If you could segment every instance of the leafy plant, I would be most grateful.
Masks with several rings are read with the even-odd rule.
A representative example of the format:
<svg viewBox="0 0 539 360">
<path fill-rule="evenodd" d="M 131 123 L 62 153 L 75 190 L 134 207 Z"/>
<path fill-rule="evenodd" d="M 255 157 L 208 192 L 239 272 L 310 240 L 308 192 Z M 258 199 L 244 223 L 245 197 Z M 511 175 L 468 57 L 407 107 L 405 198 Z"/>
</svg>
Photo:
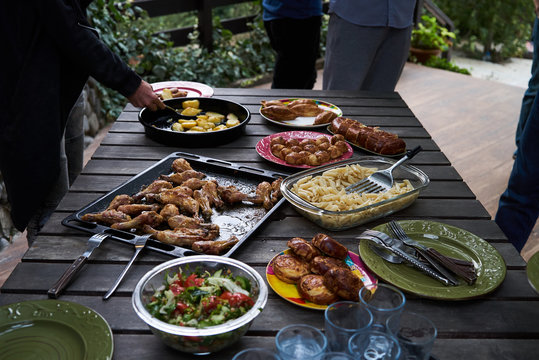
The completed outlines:
<svg viewBox="0 0 539 360">
<path fill-rule="evenodd" d="M 436 18 L 428 15 L 423 15 L 417 28 L 412 30 L 411 46 L 415 48 L 431 50 L 432 49 L 437 49 L 445 51 L 452 45 L 451 39 L 455 39 L 456 37 L 455 33 L 451 32 L 445 27 L 438 24 Z"/>
<path fill-rule="evenodd" d="M 477 0 L 473 1 L 465 0 L 436 0 L 436 4 L 447 15 L 451 18 L 458 30 L 459 42 L 457 48 L 463 51 L 469 56 L 479 58 L 484 58 L 488 56 L 494 61 L 502 61 L 508 57 L 521 56 L 526 51 L 525 46 L 526 41 L 530 39 L 532 27 L 535 15 L 533 2 L 528 0 Z"/>
<path fill-rule="evenodd" d="M 470 71 L 468 69 L 462 68 L 444 58 L 441 58 L 432 56 L 426 61 L 424 65 L 429 67 L 441 69 L 445 70 L 459 73 L 467 75 L 471 75 Z"/>
</svg>

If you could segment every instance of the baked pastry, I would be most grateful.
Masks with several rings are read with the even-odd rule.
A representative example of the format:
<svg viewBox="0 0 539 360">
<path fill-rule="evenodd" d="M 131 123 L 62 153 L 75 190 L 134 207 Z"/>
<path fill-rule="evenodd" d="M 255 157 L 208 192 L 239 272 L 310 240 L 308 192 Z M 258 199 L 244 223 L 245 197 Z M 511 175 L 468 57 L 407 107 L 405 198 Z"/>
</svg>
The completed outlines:
<svg viewBox="0 0 539 360">
<path fill-rule="evenodd" d="M 274 105 L 280 106 L 284 106 L 286 104 L 284 104 L 279 100 L 274 100 L 266 101 L 262 100 L 261 103 L 262 107 L 266 107 Z"/>
<path fill-rule="evenodd" d="M 323 276 L 314 274 L 309 274 L 302 277 L 297 284 L 297 288 L 298 292 L 302 298 L 316 304 L 324 305 L 328 305 L 337 301 L 338 297 L 336 293 L 325 286 Z"/>
<path fill-rule="evenodd" d="M 347 257 L 348 253 L 348 249 L 344 246 L 329 236 L 325 234 L 319 233 L 313 237 L 312 242 L 313 245 L 325 254 L 332 257 L 343 260 Z"/>
<path fill-rule="evenodd" d="M 323 275 L 329 270 L 333 268 L 339 267 L 348 268 L 348 266 L 342 260 L 327 256 L 316 256 L 311 260 L 310 264 L 310 268 L 311 272 L 316 274 Z"/>
<path fill-rule="evenodd" d="M 312 99 L 296 99 L 289 103 L 288 106 L 292 106 L 296 105 L 301 104 L 317 105 L 316 101 Z"/>
<path fill-rule="evenodd" d="M 333 137 L 330 139 L 325 136 L 320 136 L 315 139 L 299 139 L 295 138 L 285 139 L 280 136 L 271 139 L 270 144 L 270 150 L 273 155 L 289 164 L 296 165 L 304 165 L 317 166 L 339 157 L 344 153 L 348 151 L 348 146 L 340 134 L 334 142 Z"/>
<path fill-rule="evenodd" d="M 275 274 L 281 281 L 288 283 L 294 284 L 298 282 L 302 276 L 306 275 L 310 273 L 309 264 L 300 258 L 294 255 L 287 254 L 283 254 L 276 257 L 273 263 L 272 267 Z"/>
<path fill-rule="evenodd" d="M 315 125 L 320 124 L 328 124 L 334 119 L 337 117 L 337 114 L 332 111 L 326 110 L 316 116 L 314 123 Z"/>
<path fill-rule="evenodd" d="M 323 112 L 325 110 L 320 109 L 316 104 L 294 104 L 296 105 L 289 104 L 288 107 L 291 111 L 297 115 L 297 116 L 308 117 L 316 116 Z"/>
<path fill-rule="evenodd" d="M 346 300 L 359 301 L 359 292 L 363 285 L 361 279 L 357 276 L 348 268 L 337 267 L 328 270 L 323 276 L 324 278 L 324 285 L 334 292 L 340 297 Z"/>
<path fill-rule="evenodd" d="M 399 154 L 405 152 L 406 148 L 405 142 L 396 135 L 385 131 L 375 127 L 370 127 L 354 120 L 342 117 L 338 117 L 331 121 L 330 129 L 332 133 L 343 135 L 345 139 L 354 144 L 376 153 L 384 155 L 390 155 Z"/>
<path fill-rule="evenodd" d="M 270 119 L 275 120 L 293 120 L 298 116 L 293 111 L 286 106 L 280 105 L 272 105 L 270 106 L 264 107 L 260 110 L 263 115 Z"/>
<path fill-rule="evenodd" d="M 310 262 L 314 258 L 321 255 L 320 251 L 311 244 L 304 239 L 299 237 L 294 237 L 287 242 L 287 246 L 292 249 L 295 255 L 296 255 L 308 262 Z"/>
</svg>

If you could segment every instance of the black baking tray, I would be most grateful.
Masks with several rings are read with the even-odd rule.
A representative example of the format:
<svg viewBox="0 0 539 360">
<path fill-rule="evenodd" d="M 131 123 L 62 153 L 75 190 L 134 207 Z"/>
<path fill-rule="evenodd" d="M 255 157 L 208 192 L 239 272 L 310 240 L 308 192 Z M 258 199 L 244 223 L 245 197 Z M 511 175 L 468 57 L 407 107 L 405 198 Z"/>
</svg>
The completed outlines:
<svg viewBox="0 0 539 360">
<path fill-rule="evenodd" d="M 270 182 L 280 177 L 286 178 L 286 174 L 254 168 L 225 161 L 182 152 L 174 152 L 103 196 L 63 219 L 62 224 L 68 227 L 91 233 L 105 233 L 115 240 L 132 244 L 136 242 L 138 235 L 130 232 L 113 229 L 108 226 L 81 220 L 82 216 L 87 213 L 93 213 L 105 210 L 116 195 L 125 194 L 131 195 L 137 193 L 145 186 L 157 179 L 160 175 L 172 173 L 171 164 L 176 158 L 184 158 L 190 163 L 193 169 L 205 173 L 207 179 L 216 179 L 221 186 L 234 185 L 241 191 L 247 193 L 254 193 L 257 185 L 264 180 Z M 220 226 L 220 235 L 216 240 L 228 239 L 232 235 L 236 235 L 240 241 L 221 256 L 228 257 L 243 244 L 258 227 L 262 225 L 275 210 L 281 206 L 285 199 L 281 198 L 277 204 L 270 210 L 266 210 L 262 207 L 245 204 L 240 204 L 228 207 L 221 211 L 215 210 L 210 221 Z M 147 249 L 177 257 L 202 254 L 190 249 L 164 243 L 150 238 L 146 244 Z"/>
</svg>

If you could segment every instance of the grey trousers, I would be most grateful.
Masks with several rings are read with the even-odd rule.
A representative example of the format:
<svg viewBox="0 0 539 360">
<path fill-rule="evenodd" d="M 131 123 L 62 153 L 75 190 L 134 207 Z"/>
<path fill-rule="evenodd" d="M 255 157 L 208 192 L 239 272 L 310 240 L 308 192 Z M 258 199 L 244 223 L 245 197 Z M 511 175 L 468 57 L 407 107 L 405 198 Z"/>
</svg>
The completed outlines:
<svg viewBox="0 0 539 360">
<path fill-rule="evenodd" d="M 326 51 L 323 78 L 323 90 L 365 90 L 385 92 L 393 92 L 408 56 L 412 26 L 402 29 L 386 27 L 366 27 L 352 24 L 333 13 L 330 18 L 326 43 Z"/>
<path fill-rule="evenodd" d="M 60 173 L 57 181 L 54 187 L 48 195 L 43 205 L 30 221 L 27 227 L 27 238 L 29 246 L 31 245 L 38 233 L 48 220 L 68 190 L 70 186 L 81 172 L 83 164 L 84 148 L 84 132 L 83 128 L 84 100 L 81 94 L 69 114 L 60 148 Z"/>
</svg>

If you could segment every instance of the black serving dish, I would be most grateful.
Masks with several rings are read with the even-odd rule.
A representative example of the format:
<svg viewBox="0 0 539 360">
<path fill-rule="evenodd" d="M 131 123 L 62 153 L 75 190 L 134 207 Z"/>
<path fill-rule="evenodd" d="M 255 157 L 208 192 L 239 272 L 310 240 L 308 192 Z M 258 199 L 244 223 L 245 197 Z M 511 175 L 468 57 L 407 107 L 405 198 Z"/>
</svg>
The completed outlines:
<svg viewBox="0 0 539 360">
<path fill-rule="evenodd" d="M 176 158 L 184 158 L 190 163 L 193 169 L 205 173 L 207 179 L 216 179 L 221 186 L 233 185 L 245 193 L 254 193 L 257 185 L 263 181 L 271 182 L 279 177 L 286 177 L 286 174 L 263 170 L 216 159 L 183 152 L 176 152 L 169 155 L 160 161 L 106 194 L 65 218 L 61 223 L 65 226 L 91 233 L 105 233 L 115 240 L 132 244 L 136 242 L 138 235 L 131 232 L 113 229 L 108 226 L 81 220 L 82 216 L 87 213 L 95 213 L 105 210 L 109 204 L 116 195 L 124 194 L 133 195 L 162 175 L 172 173 L 171 164 Z M 220 229 L 220 236 L 214 240 L 226 240 L 232 235 L 238 236 L 239 242 L 221 256 L 228 257 L 249 238 L 249 236 L 285 201 L 283 197 L 272 209 L 266 211 L 263 207 L 246 204 L 234 205 L 215 212 L 210 219 L 212 223 L 219 225 Z M 190 249 L 164 243 L 149 238 L 145 248 L 155 251 L 177 257 L 202 254 Z"/>
<path fill-rule="evenodd" d="M 198 100 L 200 104 L 199 108 L 203 110 L 202 114 L 209 111 L 226 115 L 233 112 L 241 123 L 239 125 L 223 130 L 203 132 L 180 132 L 171 130 L 171 125 L 179 119 L 193 120 L 196 117 L 190 116 L 183 116 L 176 113 L 169 109 L 154 111 L 144 108 L 140 111 L 138 117 L 139 121 L 144 127 L 147 136 L 160 143 L 178 147 L 207 147 L 221 144 L 229 142 L 237 138 L 243 134 L 246 126 L 250 120 L 251 115 L 248 109 L 242 105 L 231 101 L 217 98 L 194 97 L 178 98 L 164 100 L 165 104 L 176 109 L 181 109 L 183 101 L 192 100 Z"/>
</svg>

